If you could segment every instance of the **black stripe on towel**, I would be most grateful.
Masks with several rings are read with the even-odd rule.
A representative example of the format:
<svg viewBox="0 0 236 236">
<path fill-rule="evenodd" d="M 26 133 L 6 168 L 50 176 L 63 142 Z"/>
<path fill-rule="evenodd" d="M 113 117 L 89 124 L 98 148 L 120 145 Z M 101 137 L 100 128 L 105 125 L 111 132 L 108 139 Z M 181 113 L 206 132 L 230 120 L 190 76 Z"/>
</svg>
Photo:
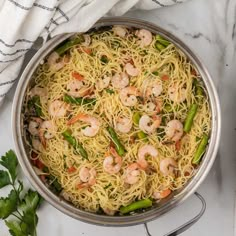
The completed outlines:
<svg viewBox="0 0 236 236">
<path fill-rule="evenodd" d="M 30 48 L 25 48 L 27 49 L 19 49 L 12 53 L 5 53 L 0 50 L 0 54 L 4 55 L 5 56 L 12 56 L 20 52 L 28 51 Z"/>
<path fill-rule="evenodd" d="M 151 0 L 160 6 L 163 7 L 165 7 L 168 6 L 161 3 L 157 0 Z"/>
<path fill-rule="evenodd" d="M 4 97 L 7 93 L 3 93 L 5 94 L 0 94 L 0 97 Z"/>
<path fill-rule="evenodd" d="M 30 40 L 24 39 L 20 39 L 16 40 L 14 44 L 9 44 L 5 42 L 1 39 L 0 40 L 1 44 L 2 43 L 7 47 L 14 47 L 18 42 L 33 43 L 35 42 Z"/>
<path fill-rule="evenodd" d="M 39 3 L 34 3 L 31 7 L 27 7 L 20 4 L 13 0 L 7 0 L 10 2 L 14 4 L 15 6 L 20 8 L 24 10 L 29 10 L 33 7 L 37 7 L 48 11 L 53 11 L 57 8 L 55 7 L 51 8 L 43 5 L 37 4 Z"/>
<path fill-rule="evenodd" d="M 14 83 L 17 79 L 13 79 L 15 80 L 11 80 L 6 82 L 0 83 L 0 87 L 1 86 Z"/>
<path fill-rule="evenodd" d="M 0 59 L 0 63 L 5 63 L 12 62 L 18 59 L 24 55 L 21 55 L 13 59 L 2 61 Z"/>
<path fill-rule="evenodd" d="M 54 11 L 56 8 L 57 7 L 50 8 L 43 5 L 41 5 L 36 3 L 32 4 L 36 7 L 42 8 L 42 9 L 50 11 Z"/>
<path fill-rule="evenodd" d="M 50 21 L 57 26 L 60 25 L 52 18 L 51 17 Z"/>
<path fill-rule="evenodd" d="M 66 20 L 69 21 L 69 18 L 58 6 L 57 9 Z"/>
</svg>

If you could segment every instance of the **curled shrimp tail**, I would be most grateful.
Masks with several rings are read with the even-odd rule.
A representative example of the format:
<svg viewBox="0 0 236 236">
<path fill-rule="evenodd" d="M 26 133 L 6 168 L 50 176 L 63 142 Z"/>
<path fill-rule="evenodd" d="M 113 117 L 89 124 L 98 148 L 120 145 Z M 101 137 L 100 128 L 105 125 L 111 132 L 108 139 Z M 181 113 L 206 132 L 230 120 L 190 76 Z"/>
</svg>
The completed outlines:
<svg viewBox="0 0 236 236">
<path fill-rule="evenodd" d="M 46 149 L 47 144 L 46 146 L 46 140 L 44 136 L 44 131 L 45 130 L 41 129 L 39 131 L 39 137 L 40 141 L 45 149 Z"/>
</svg>

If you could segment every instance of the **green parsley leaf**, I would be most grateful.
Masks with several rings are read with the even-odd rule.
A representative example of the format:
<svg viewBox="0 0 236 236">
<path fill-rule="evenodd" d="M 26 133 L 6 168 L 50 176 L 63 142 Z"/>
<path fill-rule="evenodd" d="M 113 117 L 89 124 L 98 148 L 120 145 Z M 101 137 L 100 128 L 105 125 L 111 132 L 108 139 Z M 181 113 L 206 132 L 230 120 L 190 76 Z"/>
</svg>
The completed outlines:
<svg viewBox="0 0 236 236">
<path fill-rule="evenodd" d="M 29 188 L 28 192 L 27 192 L 22 200 L 20 207 L 20 209 L 24 212 L 26 212 L 32 209 L 32 210 L 36 210 L 39 204 L 40 200 L 40 196 L 37 192 L 33 191 L 30 189 Z"/>
<path fill-rule="evenodd" d="M 5 221 L 5 223 L 9 229 L 9 233 L 13 236 L 25 236 L 25 234 L 22 230 L 19 222 L 17 221 Z"/>
<path fill-rule="evenodd" d="M 22 209 L 23 215 L 22 220 L 21 227 L 23 231 L 27 235 L 36 235 L 36 228 L 38 220 L 38 218 L 36 214 L 36 210 L 40 203 L 40 195 L 36 192 L 29 189 L 22 200 L 22 202 L 20 206 L 21 211 Z"/>
<path fill-rule="evenodd" d="M 23 182 L 19 180 L 18 181 L 18 185 L 19 183 L 17 191 L 19 194 L 22 192 L 23 188 Z"/>
<path fill-rule="evenodd" d="M 38 222 L 38 218 L 35 211 L 36 210 L 30 209 L 28 211 L 23 213 L 22 221 L 20 225 L 22 230 L 25 234 L 26 235 L 36 236 L 36 227 Z"/>
<path fill-rule="evenodd" d="M 36 227 L 38 222 L 38 218 L 36 214 L 36 210 L 42 201 L 42 199 L 38 193 L 30 190 L 25 194 L 23 198 L 21 197 L 23 189 L 23 182 L 19 180 L 15 181 L 17 177 L 17 171 L 16 171 L 18 163 L 17 158 L 14 152 L 10 149 L 5 155 L 0 158 L 0 164 L 5 167 L 9 171 L 0 170 L 0 188 L 6 186 L 7 184 L 11 184 L 13 188 L 7 197 L 3 198 L 0 198 L 0 219 L 5 219 L 11 215 L 18 219 L 15 220 L 5 221 L 6 224 L 9 229 L 9 233 L 13 236 L 37 236 Z"/>
<path fill-rule="evenodd" d="M 3 187 L 10 184 L 11 183 L 8 172 L 6 171 L 0 170 L 0 188 L 4 188 Z"/>
<path fill-rule="evenodd" d="M 16 168 L 18 164 L 17 158 L 13 150 L 11 150 L 9 151 L 4 155 L 6 156 L 2 156 L 0 160 L 0 164 L 6 168 L 7 168 L 11 176 L 13 184 L 16 178 Z"/>
<path fill-rule="evenodd" d="M 10 195 L 9 193 L 8 197 L 4 198 L 0 198 L 0 218 L 3 219 L 7 218 L 10 214 L 16 210 L 17 206 L 17 195 L 15 191 L 16 190 L 11 190 Z"/>
</svg>

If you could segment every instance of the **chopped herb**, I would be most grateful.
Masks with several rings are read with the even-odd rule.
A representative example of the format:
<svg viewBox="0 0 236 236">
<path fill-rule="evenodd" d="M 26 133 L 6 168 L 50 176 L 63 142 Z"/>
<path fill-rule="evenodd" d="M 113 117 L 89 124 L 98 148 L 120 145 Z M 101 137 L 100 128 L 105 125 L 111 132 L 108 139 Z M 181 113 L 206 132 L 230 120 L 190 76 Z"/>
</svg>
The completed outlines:
<svg viewBox="0 0 236 236">
<path fill-rule="evenodd" d="M 151 73 L 154 75 L 157 76 L 159 75 L 159 72 L 157 71 L 155 71 Z"/>
<path fill-rule="evenodd" d="M 172 106 L 169 104 L 165 104 L 163 109 L 164 113 L 169 113 L 173 112 Z"/>
<path fill-rule="evenodd" d="M 199 142 L 197 141 L 201 140 L 201 138 L 197 136 L 196 138 L 196 142 Z"/>
<path fill-rule="evenodd" d="M 145 102 L 144 101 L 144 98 L 141 96 L 137 96 L 137 100 L 141 103 Z"/>
<path fill-rule="evenodd" d="M 160 126 L 157 130 L 157 136 L 159 140 L 160 141 L 165 135 L 165 129 L 164 128 L 160 128 Z"/>
<path fill-rule="evenodd" d="M 106 88 L 105 91 L 110 94 L 114 94 L 114 91 L 111 89 Z"/>
<path fill-rule="evenodd" d="M 44 166 L 42 170 L 44 173 L 49 173 L 49 171 L 48 167 Z"/>
<path fill-rule="evenodd" d="M 162 116 L 161 123 L 162 126 L 166 126 L 167 122 L 167 117 L 166 116 Z"/>
<path fill-rule="evenodd" d="M 104 187 L 105 190 L 112 186 L 112 184 L 110 183 Z"/>
<path fill-rule="evenodd" d="M 62 191 L 62 187 L 60 183 L 58 181 L 56 177 L 52 175 L 50 175 L 46 177 L 51 181 L 50 184 L 50 188 L 53 192 L 57 194 L 61 192 Z"/>
<path fill-rule="evenodd" d="M 41 107 L 40 97 L 39 96 L 35 96 L 33 97 L 28 102 L 28 109 L 32 110 L 33 112 L 34 114 L 35 112 L 35 116 L 39 117 L 43 115 Z"/>
<path fill-rule="evenodd" d="M 104 55 L 100 58 L 102 59 L 100 59 L 103 64 L 107 64 L 109 61 L 107 56 L 105 55 Z"/>
</svg>

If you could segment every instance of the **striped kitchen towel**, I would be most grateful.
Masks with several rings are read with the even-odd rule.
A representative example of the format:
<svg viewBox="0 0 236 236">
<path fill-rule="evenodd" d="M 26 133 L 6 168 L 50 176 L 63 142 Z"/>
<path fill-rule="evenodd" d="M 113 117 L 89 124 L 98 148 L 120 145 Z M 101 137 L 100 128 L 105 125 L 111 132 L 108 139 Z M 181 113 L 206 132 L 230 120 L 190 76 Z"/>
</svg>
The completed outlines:
<svg viewBox="0 0 236 236">
<path fill-rule="evenodd" d="M 17 80 L 20 69 L 22 65 L 25 53 L 31 48 L 36 39 L 40 36 L 46 39 L 49 35 L 52 37 L 61 33 L 78 32 L 83 32 L 88 30 L 98 19 L 107 14 L 114 16 L 121 15 L 132 9 L 143 9 L 148 10 L 160 7 L 164 7 L 185 1 L 186 0 L 100 0 L 16 0 L 0 0 L 0 105 L 2 102 L 4 97 L 15 81 Z"/>
</svg>

